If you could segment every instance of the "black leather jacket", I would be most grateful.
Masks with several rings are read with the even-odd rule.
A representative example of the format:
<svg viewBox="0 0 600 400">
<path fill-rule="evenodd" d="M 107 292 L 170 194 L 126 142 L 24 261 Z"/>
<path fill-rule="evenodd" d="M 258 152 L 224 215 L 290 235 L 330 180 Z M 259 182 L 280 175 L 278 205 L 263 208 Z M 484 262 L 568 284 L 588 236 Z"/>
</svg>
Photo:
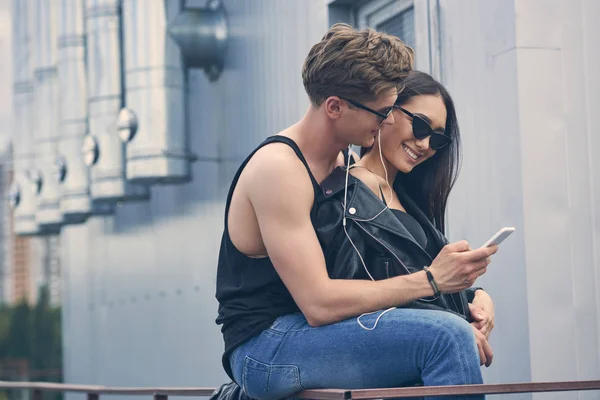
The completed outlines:
<svg viewBox="0 0 600 400">
<path fill-rule="evenodd" d="M 346 230 L 356 248 L 354 249 L 342 226 L 345 178 L 345 168 L 339 167 L 321 183 L 322 195 L 319 200 L 318 214 L 313 223 L 325 255 L 328 272 L 332 279 L 369 279 L 357 251 L 359 251 L 371 275 L 377 280 L 413 273 L 422 270 L 424 266 L 429 266 L 442 248 L 449 242 L 435 227 L 413 200 L 400 188 L 396 188 L 396 192 L 406 211 L 418 221 L 425 231 L 428 240 L 427 249 L 422 248 L 407 229 L 389 209 L 382 211 L 384 204 L 363 182 L 350 175 L 348 182 L 346 221 Z M 474 288 L 451 295 L 443 294 L 436 298 L 431 297 L 419 299 L 402 307 L 450 311 L 470 321 L 468 302 L 473 296 Z"/>
</svg>

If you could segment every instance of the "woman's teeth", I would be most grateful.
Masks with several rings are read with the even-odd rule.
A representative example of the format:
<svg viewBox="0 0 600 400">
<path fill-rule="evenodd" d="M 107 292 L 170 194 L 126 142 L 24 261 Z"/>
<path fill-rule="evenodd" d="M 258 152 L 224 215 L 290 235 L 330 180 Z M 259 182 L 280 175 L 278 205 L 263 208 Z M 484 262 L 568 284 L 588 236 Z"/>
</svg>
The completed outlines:
<svg viewBox="0 0 600 400">
<path fill-rule="evenodd" d="M 409 148 L 405 145 L 403 145 L 403 148 L 406 153 L 414 160 L 416 160 L 421 157 L 416 154 Z"/>
</svg>

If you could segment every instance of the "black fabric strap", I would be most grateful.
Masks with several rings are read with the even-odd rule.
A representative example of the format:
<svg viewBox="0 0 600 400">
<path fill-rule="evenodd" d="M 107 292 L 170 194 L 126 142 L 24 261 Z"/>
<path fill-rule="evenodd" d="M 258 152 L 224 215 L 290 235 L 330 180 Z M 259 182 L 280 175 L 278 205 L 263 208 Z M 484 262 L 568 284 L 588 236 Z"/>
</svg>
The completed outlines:
<svg viewBox="0 0 600 400">
<path fill-rule="evenodd" d="M 425 270 L 428 279 L 434 291 L 434 296 L 438 297 L 441 293 L 433 275 L 427 266 L 425 267 L 424 268 L 424 272 Z"/>
</svg>

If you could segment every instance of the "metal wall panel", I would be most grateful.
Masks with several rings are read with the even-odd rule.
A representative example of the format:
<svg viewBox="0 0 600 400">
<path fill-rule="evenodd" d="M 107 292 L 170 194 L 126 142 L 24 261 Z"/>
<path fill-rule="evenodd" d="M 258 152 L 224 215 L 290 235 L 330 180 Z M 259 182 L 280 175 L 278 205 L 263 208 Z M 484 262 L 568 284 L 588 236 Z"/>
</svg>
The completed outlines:
<svg viewBox="0 0 600 400">
<path fill-rule="evenodd" d="M 530 380 L 526 278 L 524 259 L 525 245 L 523 241 L 523 213 L 521 207 L 520 147 L 517 72 L 515 45 L 515 21 L 514 7 L 503 0 L 486 2 L 441 0 L 442 62 L 441 75 L 455 102 L 463 141 L 463 160 L 461 174 L 450 198 L 448 223 L 449 227 L 448 237 L 452 241 L 467 239 L 473 248 L 480 245 L 503 226 L 515 226 L 518 230 L 506 242 L 494 259 L 486 275 L 476 282 L 490 293 L 496 304 L 496 326 L 490 342 L 494 351 L 494 362 L 491 368 L 484 370 L 486 382 L 520 382 Z M 530 395 L 521 395 L 517 398 L 530 398 Z"/>
<path fill-rule="evenodd" d="M 475 247 L 502 226 L 515 225 L 518 232 L 502 245 L 486 275 L 478 282 L 490 292 L 496 301 L 496 329 L 490 341 L 495 351 L 494 365 L 486 371 L 486 380 L 492 382 L 597 379 L 600 375 L 599 358 L 598 245 L 598 166 L 593 155 L 594 145 L 598 147 L 592 132 L 599 84 L 592 71 L 598 70 L 597 44 L 598 30 L 592 22 L 600 15 L 600 3 L 557 0 L 549 1 L 516 0 L 511 8 L 503 1 L 489 2 L 442 0 L 443 77 L 457 104 L 464 142 L 464 160 L 462 174 L 451 198 L 449 224 L 451 240 L 468 239 Z M 593 393 L 536 394 L 534 398 L 595 398 Z"/>
<path fill-rule="evenodd" d="M 599 310 L 597 277 L 599 265 L 595 255 L 593 216 L 598 211 L 598 202 L 593 201 L 592 193 L 599 188 L 593 180 L 593 154 L 590 150 L 593 126 L 590 119 L 597 113 L 590 106 L 585 90 L 591 86 L 585 71 L 600 68 L 599 60 L 589 62 L 587 57 L 593 57 L 597 50 L 585 51 L 583 44 L 600 34 L 598 27 L 587 25 L 585 31 L 582 26 L 584 18 L 600 16 L 600 4 L 587 4 L 584 10 L 582 1 L 555 0 L 551 2 L 531 1 L 517 1 L 517 35 L 523 171 L 523 203 L 525 222 L 527 281 L 532 369 L 532 379 L 541 380 L 574 379 L 600 379 L 600 371 L 598 315 Z M 582 394 L 580 398 L 596 398 L 591 394 Z M 545 395 L 536 395 L 535 398 L 551 398 Z M 573 398 L 567 396 L 553 398 Z"/>
<path fill-rule="evenodd" d="M 490 340 L 495 353 L 493 367 L 483 370 L 487 382 L 512 382 L 527 381 L 531 378 L 529 355 L 529 322 L 527 304 L 523 213 L 521 202 L 522 192 L 521 177 L 518 90 L 516 56 L 514 49 L 516 40 L 514 7 L 502 1 L 487 2 L 446 0 L 441 2 L 442 60 L 441 75 L 455 102 L 463 141 L 463 159 L 461 175 L 450 197 L 448 224 L 449 228 L 448 236 L 451 241 L 467 239 L 473 247 L 481 245 L 502 226 L 514 226 L 518 229 L 503 245 L 501 251 L 495 256 L 487 274 L 477 282 L 490 293 L 496 304 L 496 326 Z M 530 395 L 521 395 L 517 398 L 530 398 Z"/>
<path fill-rule="evenodd" d="M 585 142 L 588 146 L 585 150 L 587 166 L 589 173 L 591 213 L 588 217 L 592 225 L 590 235 L 592 250 L 590 266 L 585 271 L 587 282 L 593 282 L 595 290 L 586 301 L 595 304 L 595 317 L 593 312 L 589 312 L 596 325 L 596 339 L 598 340 L 600 329 L 600 158 L 595 155 L 600 154 L 600 135 L 598 135 L 596 126 L 600 126 L 600 115 L 595 111 L 600 109 L 600 76 L 597 72 L 600 68 L 600 34 L 597 22 L 600 18 L 600 9 L 596 1 L 590 0 L 582 0 L 581 5 L 581 34 L 583 70 L 583 76 L 585 83 L 583 90 L 583 97 L 586 103 L 581 107 L 585 110 L 586 134 Z M 597 348 L 595 353 L 590 351 L 591 356 L 596 356 L 596 364 L 600 358 L 600 349 Z M 581 351 L 584 354 L 587 350 L 583 344 Z M 575 118 L 577 114 L 574 109 L 571 115 Z M 580 371 L 584 377 L 586 371 Z"/>
</svg>

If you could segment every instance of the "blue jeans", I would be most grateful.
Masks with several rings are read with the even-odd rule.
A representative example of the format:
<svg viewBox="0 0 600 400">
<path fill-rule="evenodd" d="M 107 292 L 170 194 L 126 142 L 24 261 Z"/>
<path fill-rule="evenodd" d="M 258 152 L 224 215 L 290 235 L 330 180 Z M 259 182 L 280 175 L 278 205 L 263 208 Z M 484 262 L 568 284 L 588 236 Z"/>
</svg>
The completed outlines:
<svg viewBox="0 0 600 400">
<path fill-rule="evenodd" d="M 232 353 L 230 361 L 234 378 L 248 396 L 261 400 L 272 400 L 285 398 L 305 389 L 330 388 L 356 389 L 361 388 L 399 387 L 421 380 L 427 386 L 469 384 L 482 384 L 478 351 L 472 327 L 468 322 L 450 313 L 441 311 L 408 309 L 393 309 L 383 315 L 374 330 L 367 330 L 360 327 L 355 318 L 320 327 L 311 327 L 302 314 L 285 315 L 277 319 L 270 328 L 240 346 Z M 372 327 L 380 313 L 363 316 L 360 320 L 365 327 Z M 485 396 L 469 396 L 468 399 L 483 399 Z M 446 400 L 453 397 L 439 397 Z"/>
</svg>

